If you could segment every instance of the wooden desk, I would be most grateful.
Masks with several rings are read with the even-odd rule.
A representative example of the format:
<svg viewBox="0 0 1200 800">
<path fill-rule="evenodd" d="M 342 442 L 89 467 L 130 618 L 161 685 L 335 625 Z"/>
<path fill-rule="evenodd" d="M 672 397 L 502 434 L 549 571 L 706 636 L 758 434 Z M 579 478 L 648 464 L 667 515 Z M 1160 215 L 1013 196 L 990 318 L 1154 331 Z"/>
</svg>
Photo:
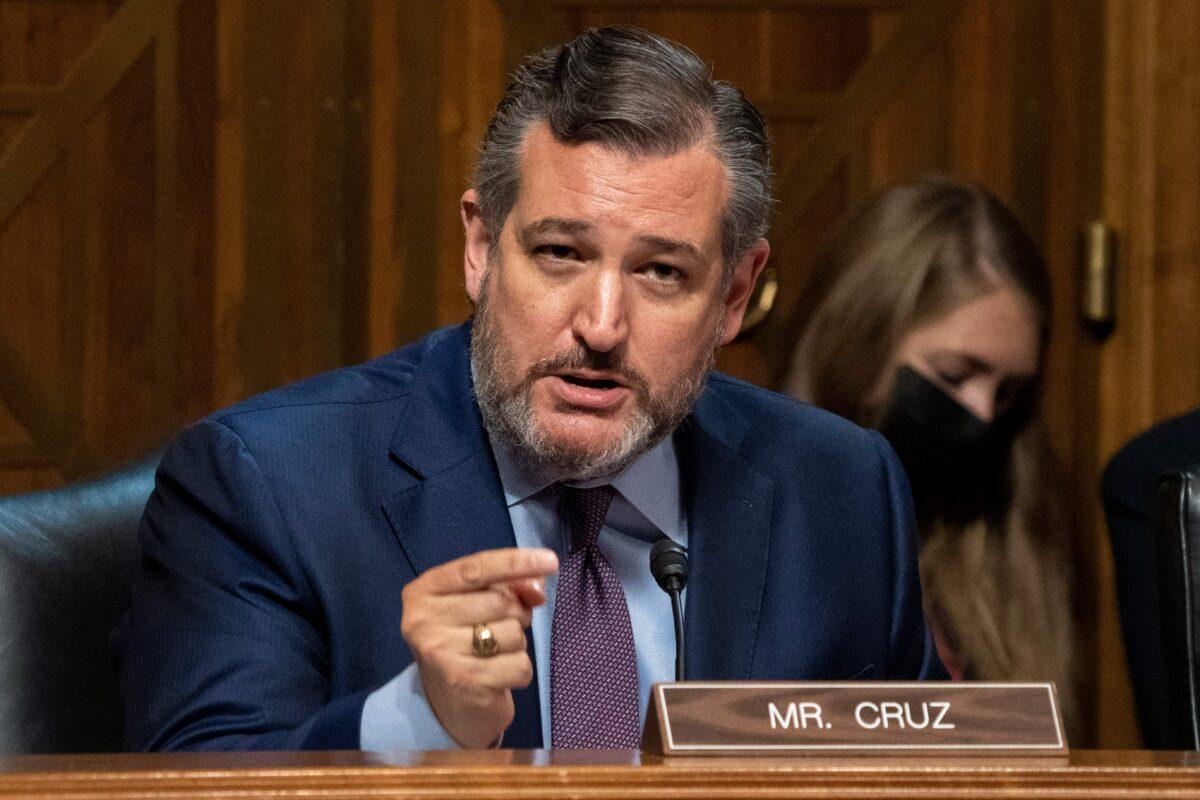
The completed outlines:
<svg viewBox="0 0 1200 800">
<path fill-rule="evenodd" d="M 381 798 L 541 798 L 564 797 L 609 798 L 773 798 L 778 797 L 859 798 L 900 797 L 936 799 L 994 797 L 1113 798 L 1200 797 L 1200 754 L 1133 751 L 1079 751 L 1066 762 L 1048 763 L 987 760 L 942 760 L 664 759 L 623 752 L 488 751 L 375 754 L 353 752 L 50 756 L 0 757 L 0 798 L 31 797 L 64 798 Z"/>
</svg>

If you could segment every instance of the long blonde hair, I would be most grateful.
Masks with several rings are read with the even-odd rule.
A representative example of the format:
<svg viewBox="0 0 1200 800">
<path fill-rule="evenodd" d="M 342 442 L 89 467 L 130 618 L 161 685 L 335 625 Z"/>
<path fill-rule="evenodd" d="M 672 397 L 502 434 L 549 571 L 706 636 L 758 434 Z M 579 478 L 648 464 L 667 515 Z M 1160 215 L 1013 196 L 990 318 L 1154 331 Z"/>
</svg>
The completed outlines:
<svg viewBox="0 0 1200 800">
<path fill-rule="evenodd" d="M 1043 355 L 1049 330 L 1051 301 L 1048 273 L 1037 250 L 1012 213 L 984 188 L 933 176 L 881 192 L 841 230 L 819 260 L 800 307 L 803 327 L 786 385 L 791 393 L 867 426 L 878 426 L 887 408 L 872 402 L 899 346 L 906 334 L 1003 285 L 1027 296 L 1036 316 Z M 972 677 L 996 680 L 1054 680 L 1073 724 L 1076 681 L 1072 658 L 1075 630 L 1072 597 L 1071 543 L 1050 480 L 1054 473 L 1036 412 L 1022 425 L 1013 443 L 1007 469 L 1009 488 L 998 508 L 983 509 L 970 523 L 926 522 L 921 533 L 920 568 L 928 615 L 949 637 Z"/>
</svg>

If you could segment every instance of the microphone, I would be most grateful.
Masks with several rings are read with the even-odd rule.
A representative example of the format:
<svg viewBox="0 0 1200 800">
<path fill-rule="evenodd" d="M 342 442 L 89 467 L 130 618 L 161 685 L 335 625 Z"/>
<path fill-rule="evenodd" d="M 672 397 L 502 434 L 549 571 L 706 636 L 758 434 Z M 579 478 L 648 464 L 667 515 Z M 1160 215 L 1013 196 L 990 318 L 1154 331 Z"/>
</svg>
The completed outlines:
<svg viewBox="0 0 1200 800">
<path fill-rule="evenodd" d="M 669 538 L 664 537 L 653 544 L 650 553 L 650 570 L 657 583 L 671 598 L 675 632 L 676 652 L 675 680 L 682 682 L 685 678 L 685 645 L 681 593 L 687 583 L 689 568 L 685 548 Z"/>
</svg>

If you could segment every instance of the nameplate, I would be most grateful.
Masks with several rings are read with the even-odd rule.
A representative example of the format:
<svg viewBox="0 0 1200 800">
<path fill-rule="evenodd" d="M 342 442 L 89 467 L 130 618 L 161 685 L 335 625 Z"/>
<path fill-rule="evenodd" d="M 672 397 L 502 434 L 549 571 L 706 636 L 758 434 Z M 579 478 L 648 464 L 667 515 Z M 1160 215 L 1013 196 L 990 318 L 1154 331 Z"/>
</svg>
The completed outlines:
<svg viewBox="0 0 1200 800">
<path fill-rule="evenodd" d="M 842 755 L 1045 756 L 1064 757 L 1068 754 L 1055 687 L 1049 683 L 912 682 L 713 682 L 654 684 L 643 739 L 643 752 L 661 755 Z"/>
</svg>

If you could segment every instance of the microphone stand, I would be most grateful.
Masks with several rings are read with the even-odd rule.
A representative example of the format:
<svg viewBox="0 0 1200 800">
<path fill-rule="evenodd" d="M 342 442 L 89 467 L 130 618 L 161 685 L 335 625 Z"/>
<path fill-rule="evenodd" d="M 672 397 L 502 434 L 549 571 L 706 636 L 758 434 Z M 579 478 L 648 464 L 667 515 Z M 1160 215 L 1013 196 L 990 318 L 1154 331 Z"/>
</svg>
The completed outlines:
<svg viewBox="0 0 1200 800">
<path fill-rule="evenodd" d="M 670 539 L 665 537 L 653 543 L 650 554 L 650 568 L 653 576 L 658 584 L 671 598 L 676 647 L 675 678 L 678 683 L 686 679 L 685 651 L 686 652 L 681 594 L 687 583 L 689 568 L 686 552 L 682 546 Z"/>
<path fill-rule="evenodd" d="M 675 682 L 683 682 L 686 674 L 685 663 L 685 646 L 681 592 L 678 588 L 667 591 L 671 599 L 673 613 L 676 648 L 675 671 Z"/>
</svg>

